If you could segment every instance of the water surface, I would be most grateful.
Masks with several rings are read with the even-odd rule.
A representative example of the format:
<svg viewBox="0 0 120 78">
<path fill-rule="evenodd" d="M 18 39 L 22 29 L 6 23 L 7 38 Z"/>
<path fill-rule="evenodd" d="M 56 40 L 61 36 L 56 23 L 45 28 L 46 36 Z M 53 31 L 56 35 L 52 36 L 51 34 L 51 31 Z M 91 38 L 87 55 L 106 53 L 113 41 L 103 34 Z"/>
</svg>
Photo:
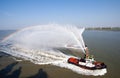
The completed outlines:
<svg viewBox="0 0 120 78">
<path fill-rule="evenodd" d="M 119 57 L 120 53 L 120 32 L 118 31 L 107 31 L 91 30 L 85 30 L 84 34 L 83 32 L 83 37 L 85 42 L 88 46 L 90 51 L 90 54 L 93 54 L 96 60 L 103 61 L 107 66 L 107 74 L 103 75 L 105 76 L 96 77 L 92 76 L 93 77 L 89 76 L 84 76 L 82 77 L 82 75 L 78 74 L 80 77 L 84 78 L 84 77 L 87 78 L 91 77 L 92 78 L 119 78 L 120 76 L 119 74 L 120 70 L 119 71 L 120 67 L 119 68 L 120 64 L 120 61 L 119 63 L 120 55 Z M 0 30 L 0 41 L 8 35 L 16 31 L 2 30 Z"/>
<path fill-rule="evenodd" d="M 119 63 L 120 57 L 120 31 L 107 31 L 91 30 L 86 30 L 83 35 L 85 43 L 88 45 L 90 52 L 90 53 L 94 55 L 96 60 L 99 60 L 105 62 L 105 63 L 107 66 L 107 74 L 103 77 L 108 78 L 119 78 L 120 76 L 119 74 L 120 70 L 119 71 L 120 67 L 119 68 L 120 64 L 120 61 Z"/>
</svg>

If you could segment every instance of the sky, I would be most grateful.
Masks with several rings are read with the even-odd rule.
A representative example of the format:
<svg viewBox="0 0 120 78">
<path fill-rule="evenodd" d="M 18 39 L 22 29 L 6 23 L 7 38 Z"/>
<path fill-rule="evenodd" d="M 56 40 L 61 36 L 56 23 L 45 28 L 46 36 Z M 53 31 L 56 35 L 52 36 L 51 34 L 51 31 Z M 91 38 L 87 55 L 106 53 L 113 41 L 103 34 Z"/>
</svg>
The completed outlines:
<svg viewBox="0 0 120 78">
<path fill-rule="evenodd" d="M 32 26 L 44 24 L 49 24 L 53 23 L 60 24 L 68 24 L 83 27 L 120 27 L 120 0 L 0 0 L 0 29 L 18 29 L 29 26 Z"/>
</svg>

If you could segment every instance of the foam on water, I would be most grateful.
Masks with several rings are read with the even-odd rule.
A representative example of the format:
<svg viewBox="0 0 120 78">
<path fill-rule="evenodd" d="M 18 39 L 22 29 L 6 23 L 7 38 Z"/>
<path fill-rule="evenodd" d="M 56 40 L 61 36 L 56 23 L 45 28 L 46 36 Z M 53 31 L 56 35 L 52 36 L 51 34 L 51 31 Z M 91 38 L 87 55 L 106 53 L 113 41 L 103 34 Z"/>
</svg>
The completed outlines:
<svg viewBox="0 0 120 78">
<path fill-rule="evenodd" d="M 71 70 L 79 74 L 90 75 L 98 76 L 99 75 L 103 75 L 107 72 L 106 69 L 98 70 L 86 70 L 74 65 L 70 64 L 67 63 L 68 58 L 72 56 L 72 57 L 76 57 L 75 56 L 69 55 L 67 55 L 63 53 L 58 50 L 60 48 L 67 48 L 64 46 L 69 45 L 73 45 L 72 48 L 76 48 L 74 45 L 76 45 L 77 45 L 77 47 L 77 49 L 79 45 L 79 47 L 84 54 L 84 42 L 82 38 L 82 31 L 83 33 L 84 29 L 79 29 L 75 27 L 69 26 L 62 26 L 55 24 L 49 24 L 51 25 L 46 25 L 34 26 L 22 29 L 23 30 L 18 31 L 13 34 L 12 34 L 4 39 L 1 43 L 0 47 L 0 51 L 2 51 L 11 55 L 22 58 L 26 60 L 28 60 L 36 64 L 48 64 L 55 65 L 57 66 L 66 68 Z"/>
</svg>

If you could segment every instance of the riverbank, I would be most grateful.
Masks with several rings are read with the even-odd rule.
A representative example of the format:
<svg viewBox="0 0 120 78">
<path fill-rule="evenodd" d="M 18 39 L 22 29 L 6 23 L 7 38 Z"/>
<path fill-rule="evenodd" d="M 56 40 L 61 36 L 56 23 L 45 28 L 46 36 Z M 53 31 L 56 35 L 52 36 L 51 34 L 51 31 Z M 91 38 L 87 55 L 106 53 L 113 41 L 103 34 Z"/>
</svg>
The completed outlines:
<svg viewBox="0 0 120 78">
<path fill-rule="evenodd" d="M 120 31 L 120 27 L 89 27 L 85 29 L 88 30 L 100 30 L 113 31 Z"/>
</svg>

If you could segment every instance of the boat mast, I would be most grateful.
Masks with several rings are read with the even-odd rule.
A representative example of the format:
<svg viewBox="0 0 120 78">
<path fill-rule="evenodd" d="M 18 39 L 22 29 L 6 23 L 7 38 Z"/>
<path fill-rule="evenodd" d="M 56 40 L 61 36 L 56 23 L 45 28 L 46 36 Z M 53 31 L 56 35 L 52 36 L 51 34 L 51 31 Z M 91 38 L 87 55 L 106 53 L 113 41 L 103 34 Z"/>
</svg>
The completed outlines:
<svg viewBox="0 0 120 78">
<path fill-rule="evenodd" d="M 86 57 L 84 58 L 89 59 L 89 51 L 87 45 L 85 45 L 85 49 L 86 55 L 85 54 Z"/>
</svg>

